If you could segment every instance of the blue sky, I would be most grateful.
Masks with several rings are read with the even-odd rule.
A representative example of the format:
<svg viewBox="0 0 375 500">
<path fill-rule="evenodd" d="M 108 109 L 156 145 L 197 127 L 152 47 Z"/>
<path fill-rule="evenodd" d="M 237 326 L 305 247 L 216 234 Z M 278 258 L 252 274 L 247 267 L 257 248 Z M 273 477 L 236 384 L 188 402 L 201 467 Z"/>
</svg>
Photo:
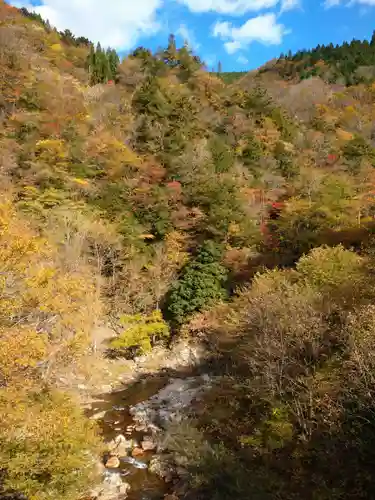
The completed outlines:
<svg viewBox="0 0 375 500">
<path fill-rule="evenodd" d="M 106 0 L 32 0 L 33 7 L 28 0 L 12 0 L 13 5 L 24 6 L 37 11 L 59 29 L 70 28 L 75 34 L 85 36 L 94 41 L 99 41 L 105 46 L 110 45 L 123 54 L 140 44 L 153 49 L 165 45 L 169 33 L 173 32 L 181 44 L 185 38 L 210 68 L 215 67 L 220 59 L 224 71 L 236 71 L 253 69 L 283 52 L 312 47 L 320 43 L 340 43 L 345 40 L 370 38 L 375 27 L 375 0 Z"/>
</svg>

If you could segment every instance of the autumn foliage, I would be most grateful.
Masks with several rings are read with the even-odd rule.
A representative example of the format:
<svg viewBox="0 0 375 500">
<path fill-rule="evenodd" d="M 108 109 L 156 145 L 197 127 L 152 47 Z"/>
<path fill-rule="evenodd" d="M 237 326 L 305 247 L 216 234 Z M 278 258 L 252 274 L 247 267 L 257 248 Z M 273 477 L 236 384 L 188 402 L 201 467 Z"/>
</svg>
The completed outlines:
<svg viewBox="0 0 375 500">
<path fill-rule="evenodd" d="M 76 370 L 82 354 L 87 354 L 93 328 L 98 318 L 115 326 L 111 355 L 133 357 L 184 334 L 205 343 L 211 355 L 207 368 L 219 376 L 218 391 L 214 383 L 190 432 L 189 446 L 197 447 L 185 464 L 190 481 L 186 499 L 224 499 L 371 498 L 372 481 L 373 347 L 373 298 L 375 187 L 375 89 L 369 74 L 340 83 L 340 74 L 329 74 L 341 50 L 304 53 L 284 57 L 274 65 L 229 81 L 207 72 L 202 61 L 186 46 L 178 47 L 172 34 L 166 47 L 154 52 L 140 46 L 123 59 L 67 31 L 58 32 L 38 15 L 13 8 L 0 0 L 0 415 L 0 496 L 18 492 L 36 500 L 77 500 L 95 481 L 91 468 L 99 445 L 96 430 L 82 415 L 73 397 L 57 390 L 59 375 Z M 367 45 L 365 57 L 372 58 L 373 41 Z M 294 73 L 307 62 L 303 79 Z M 346 75 L 348 65 L 335 66 Z"/>
</svg>

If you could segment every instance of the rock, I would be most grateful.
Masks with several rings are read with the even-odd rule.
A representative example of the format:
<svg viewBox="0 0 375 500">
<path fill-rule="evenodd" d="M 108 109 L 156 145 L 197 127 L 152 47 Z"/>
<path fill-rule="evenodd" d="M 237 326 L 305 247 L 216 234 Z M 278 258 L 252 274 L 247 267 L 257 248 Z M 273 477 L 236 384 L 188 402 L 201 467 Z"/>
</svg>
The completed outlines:
<svg viewBox="0 0 375 500">
<path fill-rule="evenodd" d="M 82 384 L 78 384 L 78 386 L 77 386 L 79 390 L 85 390 L 87 389 L 86 385 Z"/>
<path fill-rule="evenodd" d="M 108 445 L 108 450 L 112 453 L 110 454 L 122 457 L 120 456 L 126 456 L 128 453 L 133 447 L 133 441 L 130 439 L 129 441 L 124 435 L 120 434 L 119 434 L 116 438 L 109 442 Z"/>
<path fill-rule="evenodd" d="M 123 483 L 120 472 L 114 472 L 106 471 L 104 478 L 104 483 L 112 487 L 113 488 L 119 488 Z"/>
<path fill-rule="evenodd" d="M 134 428 L 135 431 L 138 432 L 146 432 L 147 430 L 147 426 L 145 425 L 136 425 Z"/>
<path fill-rule="evenodd" d="M 119 493 L 122 495 L 127 495 L 130 489 L 131 489 L 131 485 L 129 483 L 125 482 L 124 481 L 120 487 L 119 485 Z"/>
<path fill-rule="evenodd" d="M 106 462 L 105 464 L 106 468 L 118 468 L 120 465 L 120 461 L 118 457 L 116 456 L 111 456 Z"/>
<path fill-rule="evenodd" d="M 120 473 L 107 470 L 104 475 L 103 483 L 99 486 L 90 492 L 91 499 L 100 500 L 124 500 L 126 497 L 130 489 L 130 485 L 122 480 Z"/>
<path fill-rule="evenodd" d="M 166 429 L 172 422 L 179 422 L 183 419 L 193 400 L 198 398 L 205 390 L 211 387 L 209 376 L 205 375 L 198 377 L 191 377 L 184 379 L 172 379 L 169 384 L 149 399 L 129 408 L 129 411 L 135 421 L 142 426 L 158 431 L 160 427 Z"/>
<path fill-rule="evenodd" d="M 201 345 L 189 343 L 184 340 L 174 343 L 171 350 L 160 347 L 155 347 L 150 354 L 137 357 L 135 360 L 136 369 L 141 370 L 145 367 L 150 366 L 153 368 L 157 367 L 158 369 L 162 368 L 171 369 L 186 367 L 192 367 L 200 364 L 207 354 L 205 350 Z"/>
<path fill-rule="evenodd" d="M 103 419 L 106 413 L 106 410 L 99 412 L 94 414 L 90 417 L 91 419 L 96 420 Z"/>
<path fill-rule="evenodd" d="M 131 453 L 132 457 L 138 457 L 143 455 L 144 454 L 144 450 L 141 448 L 137 447 L 133 449 Z"/>
<path fill-rule="evenodd" d="M 142 442 L 141 441 L 141 446 L 144 451 L 154 451 L 157 447 L 157 443 L 155 442 L 151 436 L 145 436 Z"/>
</svg>

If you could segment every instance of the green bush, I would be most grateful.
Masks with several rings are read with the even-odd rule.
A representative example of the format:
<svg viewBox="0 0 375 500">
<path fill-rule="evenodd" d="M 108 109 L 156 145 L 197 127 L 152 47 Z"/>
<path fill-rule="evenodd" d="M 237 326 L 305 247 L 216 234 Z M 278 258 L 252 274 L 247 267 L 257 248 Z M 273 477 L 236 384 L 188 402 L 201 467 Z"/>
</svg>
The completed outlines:
<svg viewBox="0 0 375 500">
<path fill-rule="evenodd" d="M 116 338 L 111 341 L 110 345 L 114 350 L 127 353 L 132 352 L 136 354 L 143 354 L 151 351 L 153 345 L 157 340 L 166 339 L 170 336 L 170 331 L 159 310 L 155 310 L 148 316 L 144 316 L 140 314 L 132 315 L 125 315 L 120 318 L 121 323 L 125 326 L 125 330 Z"/>
</svg>

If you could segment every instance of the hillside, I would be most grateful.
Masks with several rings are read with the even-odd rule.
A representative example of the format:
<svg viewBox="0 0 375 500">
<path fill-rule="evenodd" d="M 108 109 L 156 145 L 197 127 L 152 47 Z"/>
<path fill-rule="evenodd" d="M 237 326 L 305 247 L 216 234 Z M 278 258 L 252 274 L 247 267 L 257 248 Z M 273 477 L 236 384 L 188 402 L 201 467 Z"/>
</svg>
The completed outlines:
<svg viewBox="0 0 375 500">
<path fill-rule="evenodd" d="M 71 390 L 61 388 L 60 379 L 81 370 L 81 360 L 90 350 L 93 331 L 99 323 L 115 325 L 118 334 L 107 347 L 110 357 L 133 358 L 184 337 L 206 346 L 211 356 L 206 368 L 218 382 L 194 408 L 194 418 L 170 431 L 170 449 L 184 457 L 185 485 L 181 498 L 198 500 L 299 499 L 372 499 L 375 485 L 372 471 L 374 428 L 374 326 L 375 104 L 375 86 L 371 79 L 333 79 L 318 71 L 310 71 L 322 57 L 347 75 L 341 49 L 302 52 L 229 83 L 205 70 L 201 60 L 186 46 L 178 47 L 172 34 L 165 49 L 154 53 L 140 46 L 121 62 L 116 53 L 66 31 L 58 32 L 39 17 L 0 2 L 0 435 L 0 498 L 78 500 L 98 481 L 94 462 L 104 449 L 97 425 L 86 418 Z M 354 57 L 353 69 L 372 66 L 374 40 L 367 45 L 366 61 Z M 351 45 L 349 51 L 362 53 L 362 46 Z M 297 78 L 290 66 L 306 72 Z"/>
<path fill-rule="evenodd" d="M 370 41 L 353 39 L 350 43 L 346 42 L 340 45 L 320 45 L 310 50 L 301 50 L 293 54 L 290 51 L 287 55 L 281 54 L 280 58 L 273 64 L 266 64 L 260 71 L 273 71 L 279 74 L 283 79 L 295 79 L 303 80 L 314 76 L 318 76 L 330 83 L 337 83 L 347 85 L 353 85 L 361 83 L 368 83 L 373 81 L 375 77 L 375 31 Z"/>
</svg>

